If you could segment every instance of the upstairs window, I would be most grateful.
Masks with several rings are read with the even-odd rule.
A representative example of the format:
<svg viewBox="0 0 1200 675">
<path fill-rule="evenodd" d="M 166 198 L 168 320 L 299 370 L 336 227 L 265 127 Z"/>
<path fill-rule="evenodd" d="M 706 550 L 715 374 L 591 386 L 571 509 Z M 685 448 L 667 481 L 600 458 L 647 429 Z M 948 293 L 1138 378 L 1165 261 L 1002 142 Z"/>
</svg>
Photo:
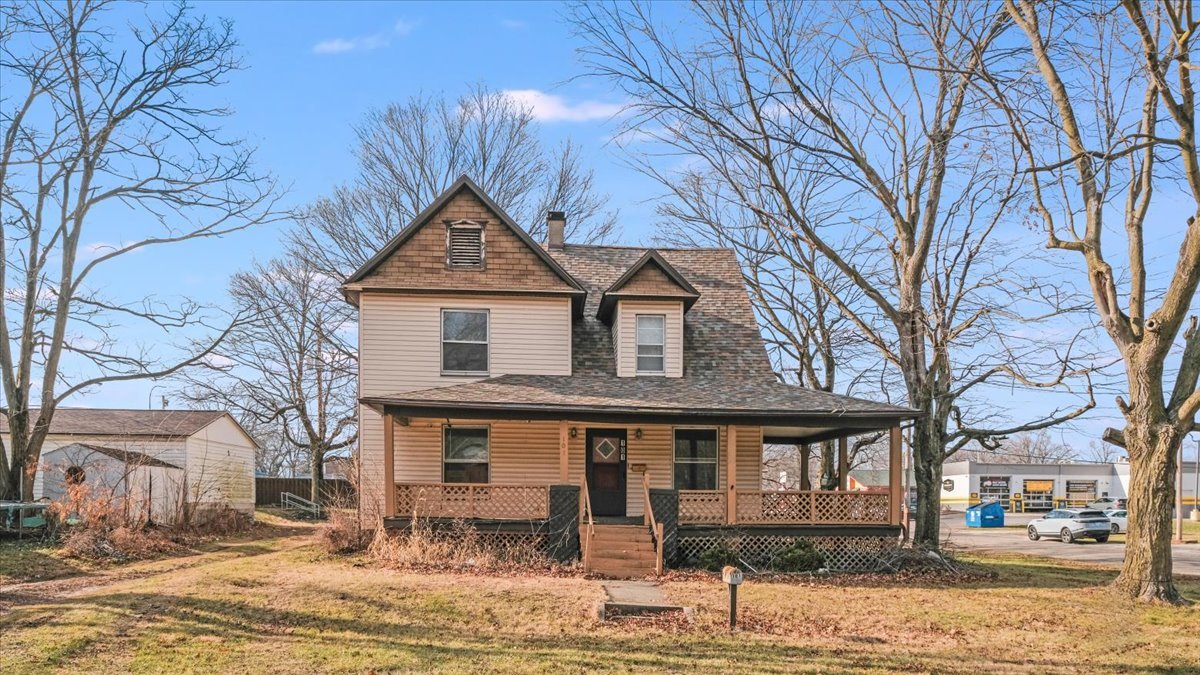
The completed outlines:
<svg viewBox="0 0 1200 675">
<path fill-rule="evenodd" d="M 716 429 L 676 429 L 674 433 L 674 487 L 678 490 L 717 490 L 718 466 L 718 442 Z"/>
<path fill-rule="evenodd" d="M 489 466 L 490 454 L 489 431 L 488 427 L 475 427 L 445 426 L 443 440 L 443 483 L 473 483 L 484 484 L 489 482 Z"/>
<path fill-rule="evenodd" d="M 665 372 L 665 315 L 636 315 L 636 371 L 640 374 L 661 374 Z"/>
<path fill-rule="evenodd" d="M 447 235 L 447 266 L 454 268 L 483 269 L 484 264 L 484 245 L 483 224 L 472 221 L 456 221 L 448 224 Z"/>
<path fill-rule="evenodd" d="M 489 313 L 485 310 L 470 310 L 444 309 L 442 313 L 442 372 L 446 374 L 467 375 L 487 375 L 489 370 Z"/>
</svg>

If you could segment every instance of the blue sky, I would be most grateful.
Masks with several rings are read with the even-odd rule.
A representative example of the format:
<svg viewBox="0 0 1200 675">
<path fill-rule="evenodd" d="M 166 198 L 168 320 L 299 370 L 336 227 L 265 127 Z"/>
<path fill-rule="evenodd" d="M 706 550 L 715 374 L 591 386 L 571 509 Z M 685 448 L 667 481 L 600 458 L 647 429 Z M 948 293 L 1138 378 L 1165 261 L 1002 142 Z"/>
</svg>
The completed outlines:
<svg viewBox="0 0 1200 675">
<path fill-rule="evenodd" d="M 354 176 L 353 127 L 369 109 L 421 93 L 454 96 L 477 84 L 511 92 L 532 107 L 548 146 L 569 138 L 580 147 L 601 191 L 612 196 L 611 206 L 621 210 L 622 243 L 646 243 L 654 233 L 653 201 L 659 186 L 629 167 L 620 150 L 608 143 L 618 124 L 611 117 L 623 102 L 619 94 L 597 79 L 583 78 L 570 28 L 556 3 L 438 3 L 198 2 L 196 11 L 233 20 L 246 69 L 232 75 L 218 95 L 237 112 L 224 123 L 228 134 L 244 138 L 258 147 L 257 166 L 276 175 L 287 188 L 286 205 L 305 204 Z M 131 258 L 134 269 L 117 269 L 98 279 L 115 295 L 126 297 L 151 289 L 162 296 L 185 295 L 205 302 L 223 303 L 228 276 L 258 260 L 267 260 L 279 252 L 279 226 L 267 226 L 221 239 L 147 251 Z M 70 404 L 127 407 L 146 406 L 153 382 L 110 385 L 71 400 Z M 1105 392 L 1098 412 L 1073 428 L 1059 432 L 1081 450 L 1107 426 L 1117 421 L 1110 394 Z M 1054 404 L 1021 391 L 1008 398 L 999 393 L 995 403 L 1016 412 L 1044 410 Z M 93 243 L 120 241 L 122 224 L 116 218 L 93 231 Z M 155 404 L 167 386 L 154 389 Z M 1042 244 L 1031 232 L 1030 246 Z"/>
<path fill-rule="evenodd" d="M 223 122 L 227 134 L 243 138 L 258 147 L 257 166 L 276 175 L 288 189 L 286 204 L 304 205 L 355 175 L 353 128 L 369 110 L 422 93 L 456 96 L 477 84 L 508 91 L 532 107 L 547 146 L 569 138 L 583 150 L 586 165 L 595 171 L 598 191 L 612 195 L 612 205 L 622 212 L 622 243 L 639 243 L 652 236 L 652 198 L 659 188 L 627 166 L 619 151 L 606 142 L 617 131 L 613 116 L 623 101 L 596 80 L 576 78 L 580 73 L 568 25 L 560 17 L 561 7 L 553 3 L 464 3 L 456 4 L 272 2 L 250 3 L 199 2 L 196 11 L 233 20 L 245 66 L 218 93 L 236 112 Z M 279 252 L 280 226 L 264 226 L 217 240 L 196 242 L 139 253 L 129 261 L 137 269 L 115 268 L 100 279 L 115 296 L 146 292 L 148 282 L 159 296 L 185 295 L 205 302 L 222 303 L 229 275 L 259 260 L 267 260 Z M 111 384 L 71 400 L 70 404 L 133 407 L 146 406 L 153 383 Z M 120 219 L 113 219 L 92 230 L 92 245 L 122 240 Z M 155 405 L 168 386 L 153 391 Z"/>
</svg>

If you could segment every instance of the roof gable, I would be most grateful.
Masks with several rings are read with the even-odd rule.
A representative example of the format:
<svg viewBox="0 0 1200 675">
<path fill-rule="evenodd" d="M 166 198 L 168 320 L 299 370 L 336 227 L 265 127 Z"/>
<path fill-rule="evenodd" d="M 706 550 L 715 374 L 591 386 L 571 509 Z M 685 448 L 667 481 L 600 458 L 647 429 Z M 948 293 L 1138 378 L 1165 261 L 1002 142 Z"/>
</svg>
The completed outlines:
<svg viewBox="0 0 1200 675">
<path fill-rule="evenodd" d="M 71 455 L 76 452 L 81 451 L 100 454 L 134 467 L 147 467 L 173 469 L 181 470 L 179 466 L 158 459 L 141 452 L 114 448 L 86 443 L 72 443 L 54 449 L 46 453 L 46 457 L 50 458 L 58 454 Z"/>
<path fill-rule="evenodd" d="M 576 308 L 581 308 L 586 291 L 583 285 L 564 269 L 468 177 L 462 176 L 361 267 L 347 278 L 343 287 L 352 303 L 360 290 L 375 289 L 443 290 L 448 291 L 562 293 L 577 297 Z M 483 224 L 484 263 L 477 269 L 449 268 L 446 262 L 446 228 L 449 223 L 467 220 Z"/>
<path fill-rule="evenodd" d="M 650 249 L 609 286 L 602 296 L 598 312 L 599 318 L 606 323 L 610 322 L 617 301 L 621 298 L 668 298 L 682 300 L 686 313 L 700 296 L 700 292 L 685 279 L 658 251 Z"/>
<path fill-rule="evenodd" d="M 713 248 L 663 249 L 654 251 L 697 290 L 698 296 L 684 324 L 684 377 L 725 373 L 772 381 L 776 379 L 761 336 L 737 258 L 731 250 Z M 617 374 L 612 329 L 599 318 L 599 304 L 604 293 L 647 255 L 647 249 L 636 247 L 582 245 L 567 243 L 562 250 L 551 250 L 550 254 L 573 275 L 588 285 L 588 292 L 584 313 L 573 322 L 572 374 Z"/>
</svg>

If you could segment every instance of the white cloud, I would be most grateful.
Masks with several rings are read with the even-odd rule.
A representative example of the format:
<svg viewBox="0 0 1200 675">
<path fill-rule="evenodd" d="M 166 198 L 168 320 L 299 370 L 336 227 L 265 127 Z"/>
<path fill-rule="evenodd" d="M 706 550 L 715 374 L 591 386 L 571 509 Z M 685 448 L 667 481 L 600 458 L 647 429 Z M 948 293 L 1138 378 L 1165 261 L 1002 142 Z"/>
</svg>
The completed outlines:
<svg viewBox="0 0 1200 675">
<path fill-rule="evenodd" d="M 313 48 L 313 52 L 317 54 L 335 54 L 350 51 L 356 48 L 356 43 L 353 41 L 339 38 L 335 38 L 317 43 Z"/>
<path fill-rule="evenodd" d="M 319 42 L 312 47 L 313 54 L 323 55 L 338 54 L 353 51 L 369 51 L 389 46 L 391 38 L 408 36 L 417 26 L 417 22 L 400 19 L 395 22 L 390 31 L 382 31 L 368 35 L 348 38 L 338 37 L 327 39 Z"/>
<path fill-rule="evenodd" d="M 504 28 L 512 30 L 524 30 L 529 26 L 527 21 L 516 19 L 501 19 L 499 23 Z"/>
<path fill-rule="evenodd" d="M 570 103 L 561 96 L 531 89 L 525 90 L 504 90 L 505 94 L 531 111 L 535 119 L 548 122 L 564 121 L 575 122 L 609 118 L 619 114 L 624 110 L 624 105 L 588 100 Z"/>
</svg>

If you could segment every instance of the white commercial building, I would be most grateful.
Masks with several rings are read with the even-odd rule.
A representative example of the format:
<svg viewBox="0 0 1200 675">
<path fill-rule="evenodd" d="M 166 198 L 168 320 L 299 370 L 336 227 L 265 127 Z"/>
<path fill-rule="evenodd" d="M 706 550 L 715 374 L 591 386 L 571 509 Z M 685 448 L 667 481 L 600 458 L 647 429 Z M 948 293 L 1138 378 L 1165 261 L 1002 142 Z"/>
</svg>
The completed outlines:
<svg viewBox="0 0 1200 675">
<path fill-rule="evenodd" d="M 1124 498 L 1128 497 L 1129 463 L 1067 463 L 1045 464 L 995 463 L 961 461 L 945 463 L 943 470 L 942 505 L 948 508 L 964 511 L 967 506 L 985 501 L 1000 501 L 1008 511 L 1046 511 L 1061 505 L 1081 505 L 1101 497 Z M 1195 507 L 1197 498 L 1197 462 L 1185 461 L 1183 467 L 1183 491 L 1185 516 Z"/>
</svg>

